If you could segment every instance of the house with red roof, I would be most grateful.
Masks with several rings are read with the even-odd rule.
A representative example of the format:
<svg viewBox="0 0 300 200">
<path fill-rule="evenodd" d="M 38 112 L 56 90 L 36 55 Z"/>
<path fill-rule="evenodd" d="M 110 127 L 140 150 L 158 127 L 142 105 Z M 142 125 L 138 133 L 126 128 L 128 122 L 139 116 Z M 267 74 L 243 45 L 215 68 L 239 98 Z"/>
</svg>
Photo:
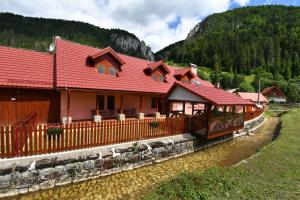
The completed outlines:
<svg viewBox="0 0 300 200">
<path fill-rule="evenodd" d="M 261 93 L 265 96 L 267 97 L 270 102 L 281 103 L 285 103 L 286 101 L 286 95 L 284 93 L 279 87 L 275 86 L 270 86 L 272 87 L 268 87 L 264 89 L 263 89 Z"/>
<path fill-rule="evenodd" d="M 0 117 L 0 125 L 13 124 L 36 112 L 37 123 L 51 123 L 64 122 L 108 119 L 117 118 L 122 121 L 126 118 L 137 117 L 141 119 L 147 116 L 159 117 L 163 114 L 167 117 L 172 117 L 180 115 L 197 115 L 202 120 L 205 133 L 210 132 L 216 137 L 221 131 L 226 129 L 228 133 L 243 126 L 243 111 L 245 107 L 253 105 L 252 101 L 246 100 L 215 87 L 209 82 L 203 80 L 198 77 L 194 67 L 179 68 L 170 66 L 162 61 L 148 61 L 118 53 L 109 47 L 102 49 L 92 47 L 56 38 L 54 52 L 46 53 L 8 47 L 0 47 L 0 66 L 1 70 L 0 79 L 0 107 L 2 115 Z M 195 132 L 204 130 L 195 128 Z M 195 122 L 195 127 L 200 124 Z"/>
</svg>

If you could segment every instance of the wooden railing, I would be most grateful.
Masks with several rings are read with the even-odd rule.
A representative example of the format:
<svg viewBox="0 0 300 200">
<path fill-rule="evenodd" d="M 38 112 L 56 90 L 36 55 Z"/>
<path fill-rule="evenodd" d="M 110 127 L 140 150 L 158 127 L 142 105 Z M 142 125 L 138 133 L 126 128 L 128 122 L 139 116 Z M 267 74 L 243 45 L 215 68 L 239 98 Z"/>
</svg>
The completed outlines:
<svg viewBox="0 0 300 200">
<path fill-rule="evenodd" d="M 187 132 L 186 118 L 182 117 L 183 118 L 166 118 L 152 119 L 116 121 L 103 121 L 98 123 L 90 122 L 81 122 L 63 125 L 55 125 L 51 124 L 43 125 L 28 125 L 18 129 L 13 126 L 4 126 L 0 127 L 0 158 L 4 158 L 28 156 L 73 150 L 126 142 L 135 141 L 152 138 L 181 134 Z"/>
</svg>

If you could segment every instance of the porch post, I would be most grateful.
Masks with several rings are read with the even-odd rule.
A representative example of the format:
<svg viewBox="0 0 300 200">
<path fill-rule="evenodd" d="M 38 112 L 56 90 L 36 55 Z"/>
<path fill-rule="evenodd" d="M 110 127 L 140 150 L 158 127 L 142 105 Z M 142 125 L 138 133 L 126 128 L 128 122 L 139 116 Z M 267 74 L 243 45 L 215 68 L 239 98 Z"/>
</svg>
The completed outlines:
<svg viewBox="0 0 300 200">
<path fill-rule="evenodd" d="M 156 108 L 156 112 L 158 112 L 158 97 L 155 98 Z"/>
<path fill-rule="evenodd" d="M 118 114 L 123 114 L 123 95 L 121 95 L 120 102 L 120 113 Z"/>
<path fill-rule="evenodd" d="M 245 122 L 245 108 L 247 107 L 243 106 L 243 119 Z"/>
<path fill-rule="evenodd" d="M 70 114 L 70 91 L 71 90 L 67 89 L 67 123 L 70 123 L 70 118 L 69 120 Z"/>
<path fill-rule="evenodd" d="M 192 102 L 192 115 L 194 115 L 194 102 Z"/>
<path fill-rule="evenodd" d="M 183 114 L 185 114 L 185 101 L 183 101 Z"/>
<path fill-rule="evenodd" d="M 140 96 L 140 110 L 139 108 L 141 114 L 142 112 L 142 105 L 143 101 L 142 103 L 143 99 L 143 98 L 144 97 Z"/>
<path fill-rule="evenodd" d="M 210 127 L 211 113 L 211 106 L 209 103 L 207 106 L 206 104 L 207 116 L 207 138 L 208 138 Z"/>
</svg>

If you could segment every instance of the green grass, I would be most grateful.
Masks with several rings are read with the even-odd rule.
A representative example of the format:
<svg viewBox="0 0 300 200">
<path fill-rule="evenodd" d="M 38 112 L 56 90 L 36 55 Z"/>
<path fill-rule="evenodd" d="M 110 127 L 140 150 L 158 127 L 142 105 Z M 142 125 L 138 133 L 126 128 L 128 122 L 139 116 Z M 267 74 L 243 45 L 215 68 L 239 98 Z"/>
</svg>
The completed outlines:
<svg viewBox="0 0 300 200">
<path fill-rule="evenodd" d="M 300 117 L 300 110 L 292 110 L 282 116 L 282 126 L 280 134 L 276 140 L 264 148 L 255 156 L 247 160 L 248 161 L 239 165 L 226 168 L 213 168 L 201 173 L 185 173 L 163 184 L 154 192 L 144 199 L 150 200 L 167 199 L 224 199 L 300 199 L 300 125 L 299 121 Z"/>
</svg>

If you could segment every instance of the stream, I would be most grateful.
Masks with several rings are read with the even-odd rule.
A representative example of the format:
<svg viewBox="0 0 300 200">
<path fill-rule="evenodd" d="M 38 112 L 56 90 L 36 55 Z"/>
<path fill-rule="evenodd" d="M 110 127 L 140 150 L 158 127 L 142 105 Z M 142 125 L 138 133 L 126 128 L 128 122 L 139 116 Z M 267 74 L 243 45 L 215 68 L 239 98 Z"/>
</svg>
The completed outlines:
<svg viewBox="0 0 300 200">
<path fill-rule="evenodd" d="M 76 183 L 41 191 L 34 192 L 9 198 L 10 199 L 20 199 L 24 200 L 41 199 L 61 200 L 74 199 L 103 199 L 107 200 L 120 199 L 124 200 L 129 199 L 139 199 L 156 188 L 160 183 L 169 179 L 185 171 L 201 171 L 213 166 L 229 166 L 237 163 L 251 156 L 264 146 L 272 142 L 276 128 L 279 123 L 279 118 L 272 117 L 268 119 L 260 128 L 255 131 L 253 135 L 237 137 L 233 140 L 222 143 L 204 150 L 189 154 L 152 165 L 145 166 L 140 168 L 115 174 L 108 176 L 82 182 Z"/>
</svg>

